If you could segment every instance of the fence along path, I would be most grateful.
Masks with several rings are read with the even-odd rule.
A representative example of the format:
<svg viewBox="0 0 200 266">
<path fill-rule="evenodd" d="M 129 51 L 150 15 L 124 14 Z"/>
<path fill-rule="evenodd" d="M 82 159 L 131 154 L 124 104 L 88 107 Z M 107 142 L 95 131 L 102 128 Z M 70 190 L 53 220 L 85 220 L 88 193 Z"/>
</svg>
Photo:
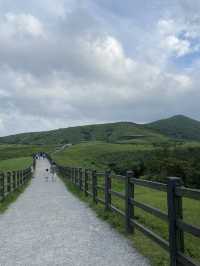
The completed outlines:
<svg viewBox="0 0 200 266">
<path fill-rule="evenodd" d="M 21 187 L 26 183 L 27 183 L 30 178 L 31 178 L 32 174 L 31 166 L 27 168 L 22 170 L 14 171 L 0 172 L 0 201 L 2 200 L 11 193 L 15 191 L 17 189 Z"/>
<path fill-rule="evenodd" d="M 38 160 L 36 164 L 35 176 L 30 185 L 14 204 L 10 206 L 7 212 L 0 216 L 0 265 L 9 266 L 28 266 L 35 265 L 46 266 L 62 265 L 73 266 L 95 266 L 93 265 L 104 266 L 112 265 L 119 266 L 137 266 L 148 265 L 148 262 L 133 249 L 130 244 L 124 237 L 120 235 L 106 223 L 98 219 L 93 212 L 85 204 L 80 202 L 77 198 L 67 191 L 63 183 L 57 178 L 55 182 L 49 181 L 45 182 L 46 168 L 50 166 L 47 160 Z"/>
<path fill-rule="evenodd" d="M 183 213 L 182 198 L 185 197 L 197 200 L 200 200 L 200 190 L 189 189 L 182 186 L 180 178 L 174 177 L 168 178 L 167 184 L 138 179 L 134 177 L 134 173 L 130 171 L 127 172 L 126 176 L 118 175 L 113 175 L 109 172 L 98 172 L 94 170 L 67 167 L 65 166 L 57 165 L 57 169 L 61 175 L 69 180 L 80 189 L 80 191 L 84 192 L 86 196 L 90 196 L 93 198 L 93 202 L 97 204 L 99 203 L 104 205 L 106 210 L 115 212 L 124 217 L 126 229 L 127 233 L 134 233 L 135 229 L 140 231 L 168 252 L 169 252 L 170 262 L 170 266 L 199 266 L 199 263 L 196 262 L 190 257 L 185 254 L 184 239 L 184 233 L 190 234 L 200 239 L 200 228 L 191 224 L 184 222 Z M 156 208 L 135 199 L 135 185 L 161 191 L 166 192 L 166 197 L 168 204 L 167 212 L 164 212 Z M 169 232 L 168 241 L 164 239 L 154 232 L 142 224 L 138 222 L 134 215 L 135 211 L 135 207 L 141 209 L 145 212 L 149 213 L 162 220 L 168 224 Z M 123 193 L 114 190 L 114 186 L 112 185 L 113 179 L 118 179 L 123 183 L 124 191 Z M 124 204 L 124 210 L 117 208 L 112 201 L 112 196 L 120 198 Z M 52 162 L 51 158 L 48 159 Z"/>
</svg>

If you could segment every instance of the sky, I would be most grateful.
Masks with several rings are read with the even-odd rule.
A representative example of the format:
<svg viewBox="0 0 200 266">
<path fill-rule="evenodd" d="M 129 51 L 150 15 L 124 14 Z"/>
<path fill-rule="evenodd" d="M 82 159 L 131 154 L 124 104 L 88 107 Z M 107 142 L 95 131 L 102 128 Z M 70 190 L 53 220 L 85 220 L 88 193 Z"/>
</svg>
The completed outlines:
<svg viewBox="0 0 200 266">
<path fill-rule="evenodd" d="M 148 122 L 178 114 L 182 114 L 200 120 L 200 16 L 200 0 L 192 0 L 88 0 L 0 0 L 0 136 L 24 132 L 40 131 L 79 125 L 120 121 L 131 121 L 139 123 Z"/>
</svg>

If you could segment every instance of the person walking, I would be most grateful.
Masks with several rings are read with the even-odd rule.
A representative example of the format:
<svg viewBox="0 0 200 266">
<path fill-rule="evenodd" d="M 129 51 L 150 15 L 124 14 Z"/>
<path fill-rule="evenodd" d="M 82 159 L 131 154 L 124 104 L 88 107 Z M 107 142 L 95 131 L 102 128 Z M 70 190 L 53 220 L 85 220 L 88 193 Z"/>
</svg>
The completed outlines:
<svg viewBox="0 0 200 266">
<path fill-rule="evenodd" d="M 46 182 L 48 182 L 49 174 L 49 169 L 47 167 L 46 171 L 46 175 L 45 176 Z"/>
</svg>

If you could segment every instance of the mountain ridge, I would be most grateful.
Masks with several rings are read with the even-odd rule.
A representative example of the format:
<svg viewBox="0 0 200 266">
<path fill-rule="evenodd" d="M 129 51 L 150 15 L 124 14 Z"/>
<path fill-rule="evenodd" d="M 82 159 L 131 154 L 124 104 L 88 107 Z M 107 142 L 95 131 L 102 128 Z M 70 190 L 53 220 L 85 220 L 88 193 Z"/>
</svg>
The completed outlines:
<svg viewBox="0 0 200 266">
<path fill-rule="evenodd" d="M 56 129 L 48 131 L 34 132 L 15 134 L 3 137 L 0 137 L 0 143 L 17 144 L 59 144 L 70 143 L 75 144 L 79 143 L 83 141 L 90 141 L 94 140 L 111 142 L 115 142 L 119 141 L 124 142 L 132 140 L 144 139 L 144 138 L 148 139 L 152 141 L 165 141 L 169 138 L 176 139 L 195 140 L 200 141 L 200 122 L 186 116 L 180 114 L 168 118 L 162 119 L 149 123 L 143 124 L 139 124 L 132 122 L 124 121 L 118 122 L 97 124 L 85 125 L 74 127 Z"/>
</svg>

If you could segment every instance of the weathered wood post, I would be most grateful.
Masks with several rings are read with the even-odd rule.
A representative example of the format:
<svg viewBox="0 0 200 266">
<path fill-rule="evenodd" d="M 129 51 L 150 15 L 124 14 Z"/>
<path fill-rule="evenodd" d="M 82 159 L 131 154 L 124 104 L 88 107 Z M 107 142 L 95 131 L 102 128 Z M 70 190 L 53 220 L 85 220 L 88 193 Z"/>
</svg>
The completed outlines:
<svg viewBox="0 0 200 266">
<path fill-rule="evenodd" d="M 79 188 L 82 192 L 82 182 L 83 184 L 82 179 L 82 168 L 79 168 Z"/>
<path fill-rule="evenodd" d="M 4 195 L 5 195 L 4 191 L 5 191 L 4 185 L 5 181 L 4 183 L 5 179 L 4 181 L 5 178 L 4 173 L 0 173 L 0 188 L 1 186 L 0 195 L 0 200 L 4 199 Z"/>
<path fill-rule="evenodd" d="M 85 169 L 84 178 L 84 191 L 86 198 L 88 195 L 88 169 Z"/>
<path fill-rule="evenodd" d="M 133 171 L 127 171 L 126 175 L 125 184 L 125 214 L 126 232 L 128 233 L 132 233 L 133 231 L 133 226 L 131 224 L 131 219 L 133 216 L 133 206 L 130 199 L 133 195 L 133 184 L 131 184 L 130 179 L 134 176 Z"/>
<path fill-rule="evenodd" d="M 72 168 L 72 183 L 75 183 L 75 168 Z"/>
<path fill-rule="evenodd" d="M 183 217 L 182 204 L 182 197 L 176 195 L 176 188 L 181 186 L 182 184 L 181 179 L 177 177 L 172 177 L 168 178 L 168 188 L 167 192 L 168 206 L 169 227 L 169 243 L 170 261 L 170 265 L 173 266 L 177 266 L 178 264 L 177 259 L 177 255 L 178 251 L 184 252 L 184 238 L 183 231 L 177 228 L 177 219 L 182 219 Z"/>
<path fill-rule="evenodd" d="M 22 184 L 24 184 L 26 175 L 26 170 L 22 170 Z"/>
<path fill-rule="evenodd" d="M 11 173 L 9 172 L 7 172 L 7 192 L 10 193 L 11 191 Z"/>
<path fill-rule="evenodd" d="M 104 193 L 105 197 L 105 209 L 106 211 L 110 210 L 111 202 L 111 180 L 110 171 L 105 171 L 105 189 Z"/>
<path fill-rule="evenodd" d="M 20 174 L 20 187 L 23 183 L 23 171 L 21 169 Z"/>
<path fill-rule="evenodd" d="M 92 173 L 92 190 L 93 198 L 93 202 L 97 204 L 97 175 L 96 170 L 93 170 Z"/>
<path fill-rule="evenodd" d="M 14 171 L 12 172 L 13 178 L 13 190 L 17 189 L 16 188 L 16 172 Z"/>
<path fill-rule="evenodd" d="M 75 185 L 79 184 L 78 183 L 78 176 L 79 172 L 77 168 L 75 168 Z"/>
</svg>

